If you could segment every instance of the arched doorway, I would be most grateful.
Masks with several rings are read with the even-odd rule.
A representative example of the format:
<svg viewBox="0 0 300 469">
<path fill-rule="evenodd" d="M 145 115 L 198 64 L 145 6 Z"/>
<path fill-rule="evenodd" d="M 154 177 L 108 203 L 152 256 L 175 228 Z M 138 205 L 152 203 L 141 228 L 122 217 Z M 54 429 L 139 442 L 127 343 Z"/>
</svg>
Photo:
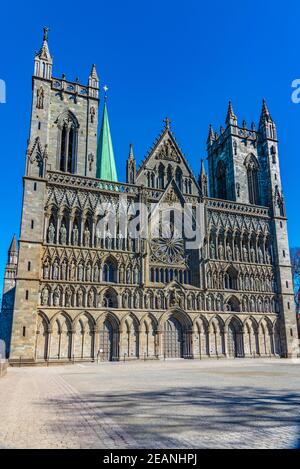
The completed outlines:
<svg viewBox="0 0 300 469">
<path fill-rule="evenodd" d="M 112 361 L 113 359 L 113 328 L 109 320 L 107 319 L 103 322 L 103 326 L 101 331 L 100 329 L 99 351 L 100 349 L 101 359 L 104 361 Z"/>
<path fill-rule="evenodd" d="M 242 334 L 241 326 L 236 319 L 232 319 L 228 327 L 228 356 L 233 357 L 243 357 L 244 355 L 243 339 Z"/>
<path fill-rule="evenodd" d="M 171 316 L 172 317 L 168 318 L 164 324 L 164 356 L 167 358 L 183 358 L 183 329 L 180 323 L 175 317 Z"/>
<path fill-rule="evenodd" d="M 47 359 L 48 351 L 48 325 L 44 317 L 39 316 L 38 326 L 37 327 L 36 348 L 36 358 L 39 359 Z"/>
</svg>

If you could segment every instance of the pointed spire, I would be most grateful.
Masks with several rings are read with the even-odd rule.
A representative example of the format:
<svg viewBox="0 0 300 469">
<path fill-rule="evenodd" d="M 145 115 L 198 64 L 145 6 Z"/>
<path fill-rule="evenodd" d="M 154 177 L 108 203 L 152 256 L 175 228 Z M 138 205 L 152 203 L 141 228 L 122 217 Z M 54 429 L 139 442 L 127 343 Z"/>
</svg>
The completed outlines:
<svg viewBox="0 0 300 469">
<path fill-rule="evenodd" d="M 97 166 L 96 177 L 101 179 L 110 181 L 117 182 L 117 175 L 114 154 L 107 111 L 107 106 L 105 101 L 103 110 L 102 121 L 100 134 L 98 142 L 97 153 Z"/>
<path fill-rule="evenodd" d="M 48 45 L 48 35 L 49 29 L 48 27 L 44 27 L 43 30 L 43 42 L 41 48 L 38 53 L 37 56 L 40 58 L 51 61 L 51 58 Z"/>
<path fill-rule="evenodd" d="M 165 125 L 165 129 L 169 130 L 170 128 L 171 121 L 167 116 L 163 121 Z"/>
<path fill-rule="evenodd" d="M 237 118 L 235 114 L 234 113 L 232 103 L 230 99 L 228 106 L 227 114 L 226 119 L 225 121 L 226 125 L 237 125 Z"/>
<path fill-rule="evenodd" d="M 89 96 L 93 97 L 98 98 L 99 94 L 99 79 L 96 68 L 95 64 L 93 64 L 91 70 L 88 80 L 89 94 Z"/>
<path fill-rule="evenodd" d="M 201 176 L 206 175 L 204 163 L 204 159 L 201 159 L 201 170 L 200 172 Z"/>
<path fill-rule="evenodd" d="M 99 79 L 96 68 L 95 64 L 93 64 L 92 67 L 90 74 L 90 77 L 98 81 Z"/>
<path fill-rule="evenodd" d="M 215 139 L 215 137 L 212 125 L 211 123 L 209 127 L 209 132 L 207 140 L 207 144 L 211 142 Z"/>
<path fill-rule="evenodd" d="M 35 55 L 35 62 L 34 75 L 42 78 L 51 79 L 52 73 L 52 67 L 53 61 L 49 51 L 48 42 L 48 36 L 49 28 L 45 27 L 43 29 L 43 42 L 41 47 L 39 51 Z"/>
<path fill-rule="evenodd" d="M 265 99 L 263 99 L 262 106 L 261 114 L 260 119 L 260 123 L 265 122 L 273 122 L 273 121 L 270 114 L 269 110 L 266 103 Z"/>
<path fill-rule="evenodd" d="M 17 251 L 16 235 L 14 233 L 14 235 L 11 242 L 8 252 L 9 254 L 14 253 L 18 252 Z"/>
<path fill-rule="evenodd" d="M 133 146 L 130 142 L 129 151 L 129 157 L 127 157 L 131 160 L 134 160 L 135 159 L 133 151 Z"/>
<path fill-rule="evenodd" d="M 205 170 L 204 161 L 205 160 L 201 159 L 201 167 L 199 179 L 199 185 L 201 189 L 202 193 L 203 196 L 207 196 L 208 192 L 207 189 L 207 185 L 208 179 Z"/>
<path fill-rule="evenodd" d="M 136 180 L 136 163 L 133 151 L 133 146 L 134 145 L 130 144 L 129 153 L 126 166 L 126 179 L 127 183 L 134 184 Z"/>
</svg>

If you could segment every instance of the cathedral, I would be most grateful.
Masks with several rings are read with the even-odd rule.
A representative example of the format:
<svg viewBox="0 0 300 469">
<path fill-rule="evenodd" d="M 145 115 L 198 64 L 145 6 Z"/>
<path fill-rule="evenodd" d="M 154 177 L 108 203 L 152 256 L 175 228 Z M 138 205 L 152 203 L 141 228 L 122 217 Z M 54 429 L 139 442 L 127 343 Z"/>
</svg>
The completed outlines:
<svg viewBox="0 0 300 469">
<path fill-rule="evenodd" d="M 48 31 L 45 27 L 42 46 L 35 57 L 32 84 L 32 106 L 29 137 L 26 154 L 20 236 L 12 240 L 6 265 L 0 322 L 1 338 L 5 340 L 10 363 L 35 363 L 101 360 L 105 361 L 177 358 L 192 359 L 221 358 L 290 357 L 298 354 L 298 341 L 284 199 L 281 183 L 276 126 L 264 100 L 258 125 L 239 124 L 230 102 L 225 122 L 217 134 L 210 125 L 207 143 L 207 175 L 203 161 L 199 163 L 200 175 L 195 177 L 172 131 L 169 118 L 164 119 L 164 126 L 146 157 L 138 167 L 131 144 L 126 164 L 126 184 L 118 180 L 105 94 L 100 106 L 100 89 L 96 66 L 92 66 L 87 85 L 53 76 L 53 62 L 48 43 Z"/>
</svg>

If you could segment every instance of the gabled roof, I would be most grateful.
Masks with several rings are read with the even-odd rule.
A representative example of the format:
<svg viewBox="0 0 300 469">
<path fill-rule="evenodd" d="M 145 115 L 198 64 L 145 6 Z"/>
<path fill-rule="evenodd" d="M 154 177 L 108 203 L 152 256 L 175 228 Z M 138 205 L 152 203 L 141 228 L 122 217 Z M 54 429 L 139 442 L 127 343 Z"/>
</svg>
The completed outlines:
<svg viewBox="0 0 300 469">
<path fill-rule="evenodd" d="M 153 155 L 161 143 L 168 138 L 170 139 L 175 148 L 183 163 L 186 167 L 199 191 L 201 191 L 192 170 L 189 165 L 187 160 L 178 143 L 177 142 L 175 137 L 173 133 L 170 128 L 168 123 L 163 130 L 156 139 L 153 145 L 144 159 L 141 163 L 139 168 L 137 171 L 137 178 L 141 174 L 143 170 L 146 167 L 147 163 Z"/>
</svg>

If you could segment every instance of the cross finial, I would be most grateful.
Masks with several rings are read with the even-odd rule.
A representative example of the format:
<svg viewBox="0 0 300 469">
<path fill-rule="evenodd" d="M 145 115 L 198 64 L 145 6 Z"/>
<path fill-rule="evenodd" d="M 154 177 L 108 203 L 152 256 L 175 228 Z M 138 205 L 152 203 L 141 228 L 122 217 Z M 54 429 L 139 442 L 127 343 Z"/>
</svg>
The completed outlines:
<svg viewBox="0 0 300 469">
<path fill-rule="evenodd" d="M 165 125 L 166 130 L 167 129 L 170 129 L 170 125 L 171 121 L 167 116 L 163 121 Z"/>
<path fill-rule="evenodd" d="M 43 38 L 44 41 L 48 41 L 48 33 L 50 29 L 48 27 L 44 27 L 43 30 L 44 31 Z"/>
<path fill-rule="evenodd" d="M 107 93 L 108 89 L 109 89 L 107 85 L 104 85 L 103 89 L 105 94 L 104 97 L 104 101 L 108 100 L 107 99 Z"/>
</svg>

